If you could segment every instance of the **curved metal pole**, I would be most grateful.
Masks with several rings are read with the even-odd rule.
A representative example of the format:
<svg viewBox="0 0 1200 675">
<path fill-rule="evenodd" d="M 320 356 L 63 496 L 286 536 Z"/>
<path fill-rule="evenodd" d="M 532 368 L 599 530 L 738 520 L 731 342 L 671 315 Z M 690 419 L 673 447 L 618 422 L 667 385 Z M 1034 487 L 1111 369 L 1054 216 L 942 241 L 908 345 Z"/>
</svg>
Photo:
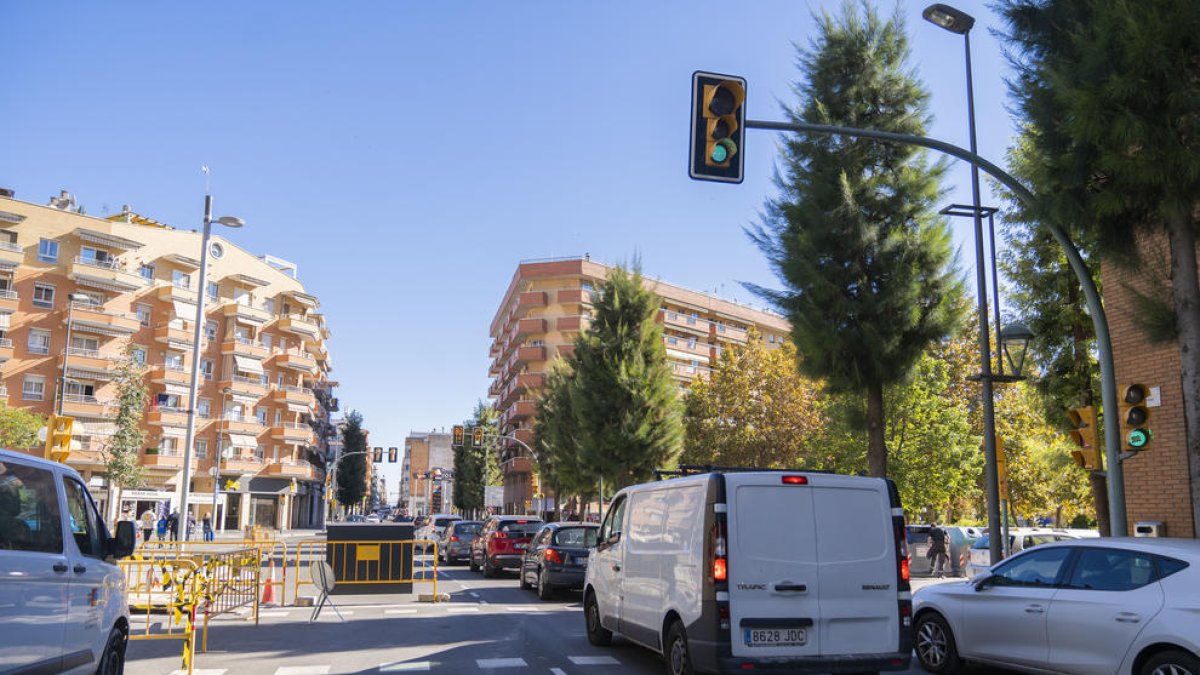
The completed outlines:
<svg viewBox="0 0 1200 675">
<path fill-rule="evenodd" d="M 971 163 L 997 180 L 1029 207 L 1036 201 L 1034 194 L 1014 177 L 991 162 L 968 150 L 946 142 L 926 137 L 875 130 L 800 122 L 779 122 L 746 120 L 745 128 L 867 138 L 924 147 L 944 153 Z M 1078 250 L 1064 230 L 1054 222 L 1042 222 L 1043 226 L 1048 230 L 1064 250 L 1069 264 L 1084 292 L 1096 339 L 1104 411 L 1118 411 L 1117 392 L 1110 334 L 1102 302 L 1090 272 Z M 1105 426 L 1104 433 L 1111 532 L 1113 536 L 1127 536 L 1127 526 L 1123 476 L 1120 460 L 1121 450 L 1120 425 L 1114 417 Z"/>
</svg>

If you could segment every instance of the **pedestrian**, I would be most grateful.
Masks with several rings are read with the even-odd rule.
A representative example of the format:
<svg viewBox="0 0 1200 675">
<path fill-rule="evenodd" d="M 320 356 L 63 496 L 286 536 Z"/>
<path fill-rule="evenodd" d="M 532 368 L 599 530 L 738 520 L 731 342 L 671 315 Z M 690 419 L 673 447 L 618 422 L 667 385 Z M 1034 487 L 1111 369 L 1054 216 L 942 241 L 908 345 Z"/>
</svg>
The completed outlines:
<svg viewBox="0 0 1200 675">
<path fill-rule="evenodd" d="M 209 514 L 205 514 L 202 520 L 203 537 L 204 541 L 214 541 L 214 534 L 212 526 L 211 518 Z"/>
<path fill-rule="evenodd" d="M 167 525 L 168 535 L 171 541 L 175 541 L 178 539 L 179 529 L 179 514 L 177 510 L 173 510 L 167 518 Z"/>
<path fill-rule="evenodd" d="M 148 509 L 140 516 L 141 528 L 143 532 L 143 543 L 150 543 L 157 521 L 155 514 L 152 509 Z"/>
<path fill-rule="evenodd" d="M 167 534 L 168 524 L 168 520 L 165 516 L 158 518 L 157 525 L 157 539 L 159 542 L 163 541 Z"/>
<path fill-rule="evenodd" d="M 946 544 L 946 531 L 938 526 L 935 520 L 929 524 L 929 540 L 930 544 L 927 557 L 931 562 L 932 574 L 940 578 L 944 578 L 949 559 Z"/>
</svg>

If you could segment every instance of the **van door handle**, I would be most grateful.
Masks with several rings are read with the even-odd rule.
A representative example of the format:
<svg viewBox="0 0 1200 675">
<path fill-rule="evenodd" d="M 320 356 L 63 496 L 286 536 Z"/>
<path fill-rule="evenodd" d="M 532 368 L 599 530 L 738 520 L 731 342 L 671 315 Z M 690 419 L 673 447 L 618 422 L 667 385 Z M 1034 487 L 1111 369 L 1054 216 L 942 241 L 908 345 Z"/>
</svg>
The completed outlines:
<svg viewBox="0 0 1200 675">
<path fill-rule="evenodd" d="M 68 568 L 67 564 L 63 562 L 58 562 L 53 565 L 53 571 L 59 573 L 63 573 L 67 572 Z"/>
<path fill-rule="evenodd" d="M 1140 623 L 1140 616 L 1130 612 L 1121 612 L 1116 615 L 1115 620 L 1124 623 Z"/>
<path fill-rule="evenodd" d="M 786 583 L 781 583 L 774 586 L 774 590 L 781 592 L 806 592 L 808 587 L 804 584 Z"/>
<path fill-rule="evenodd" d="M 76 564 L 73 568 L 74 573 L 78 574 L 82 574 L 87 571 L 87 567 L 82 564 Z"/>
<path fill-rule="evenodd" d="M 1029 605 L 1023 610 L 1027 613 L 1034 614 L 1040 614 L 1044 613 L 1044 608 L 1040 605 Z"/>
</svg>

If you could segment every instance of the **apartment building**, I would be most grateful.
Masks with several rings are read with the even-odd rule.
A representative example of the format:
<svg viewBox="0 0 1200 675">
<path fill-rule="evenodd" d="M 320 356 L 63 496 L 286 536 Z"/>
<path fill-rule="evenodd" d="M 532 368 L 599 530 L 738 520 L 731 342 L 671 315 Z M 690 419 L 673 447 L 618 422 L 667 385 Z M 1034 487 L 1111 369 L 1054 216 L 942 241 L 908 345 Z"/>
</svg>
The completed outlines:
<svg viewBox="0 0 1200 675">
<path fill-rule="evenodd" d="M 454 483 L 452 473 L 454 465 L 454 455 L 451 443 L 451 434 L 443 431 L 419 432 L 413 431 L 405 440 L 400 486 L 399 506 L 413 516 L 439 512 L 452 512 Z M 433 496 L 440 490 L 440 504 Z"/>
<path fill-rule="evenodd" d="M 535 407 L 552 359 L 572 352 L 574 338 L 590 324 L 593 296 L 601 288 L 612 268 L 586 257 L 522 262 L 514 274 L 490 326 L 491 385 L 488 392 L 498 413 L 501 434 L 510 434 L 526 444 L 532 444 Z M 662 325 L 668 362 L 681 391 L 697 378 L 706 377 L 722 350 L 747 343 L 752 328 L 767 345 L 783 344 L 791 327 L 781 316 L 645 277 L 644 283 L 662 299 L 658 319 Z M 538 486 L 531 457 L 519 444 L 509 442 L 501 457 L 507 513 L 524 513 L 534 508 L 549 486 Z M 551 500 L 544 500 L 542 510 L 552 510 Z"/>
<path fill-rule="evenodd" d="M 214 487 L 218 489 L 216 527 L 230 529 L 254 525 L 277 529 L 318 526 L 323 523 L 324 470 L 332 427 L 328 416 L 336 409 L 325 321 L 317 298 L 305 292 L 294 265 L 278 258 L 258 258 L 221 236 L 211 237 L 207 288 L 198 288 L 201 234 L 160 224 L 126 209 L 109 219 L 83 215 L 66 192 L 44 206 L 16 200 L 6 190 L 0 197 L 0 395 L 9 405 L 45 414 L 55 412 L 75 418 L 75 447 L 68 460 L 103 497 L 107 486 L 102 451 L 114 429 L 116 391 L 112 367 L 127 351 L 148 370 L 149 404 L 142 419 L 147 442 L 140 456 L 149 484 L 123 493 L 122 503 L 136 512 L 177 507 L 181 485 L 192 358 L 199 357 L 200 373 L 190 503 L 197 521 L 212 510 Z M 206 294 L 206 311 L 199 351 L 192 347 L 198 291 Z"/>
</svg>

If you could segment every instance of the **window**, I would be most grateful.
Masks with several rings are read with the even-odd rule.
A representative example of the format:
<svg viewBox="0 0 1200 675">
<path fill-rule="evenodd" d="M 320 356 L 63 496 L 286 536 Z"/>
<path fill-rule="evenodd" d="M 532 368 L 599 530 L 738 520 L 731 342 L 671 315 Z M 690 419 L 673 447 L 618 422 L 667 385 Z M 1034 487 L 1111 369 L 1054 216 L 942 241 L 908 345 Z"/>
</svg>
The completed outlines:
<svg viewBox="0 0 1200 675">
<path fill-rule="evenodd" d="M 78 297 L 78 302 L 87 305 L 97 307 L 103 306 L 106 301 L 105 295 L 99 292 L 83 291 L 76 291 L 71 299 L 74 300 Z"/>
<path fill-rule="evenodd" d="M 184 356 L 182 352 L 173 352 L 167 351 L 164 357 L 164 363 L 167 368 L 171 370 L 180 371 L 184 370 Z"/>
<path fill-rule="evenodd" d="M 55 288 L 53 285 L 41 283 L 35 283 L 33 303 L 34 307 L 49 308 L 53 308 L 54 304 Z"/>
<path fill-rule="evenodd" d="M 207 458 L 207 448 L 208 444 L 206 439 L 196 439 L 194 444 L 196 457 L 202 459 Z"/>
<path fill-rule="evenodd" d="M 687 322 L 690 325 L 695 325 L 697 322 L 698 314 L 694 312 L 689 314 Z"/>
<path fill-rule="evenodd" d="M 160 439 L 159 448 L 159 455 L 179 455 L 178 439 L 174 437 L 165 436 Z"/>
<path fill-rule="evenodd" d="M 256 445 L 255 452 L 255 457 L 259 460 L 263 460 L 265 457 L 265 446 L 261 445 Z"/>
<path fill-rule="evenodd" d="M 63 552 L 62 530 L 58 494 L 53 475 L 50 471 L 21 464 L 0 462 L 0 473 L 6 480 L 0 481 L 0 502 L 15 507 L 16 516 L 0 520 L 0 541 L 5 542 L 5 548 L 12 550 L 59 554 Z"/>
<path fill-rule="evenodd" d="M 205 324 L 204 330 L 205 338 L 211 341 L 217 339 L 217 322 L 213 320 L 208 320 Z"/>
<path fill-rule="evenodd" d="M 137 365 L 143 366 L 146 364 L 147 354 L 146 350 L 142 347 L 134 346 L 130 352 L 133 360 Z"/>
<path fill-rule="evenodd" d="M 260 425 L 267 426 L 268 413 L 267 409 L 259 407 L 255 411 L 256 417 Z"/>
<path fill-rule="evenodd" d="M 172 282 L 174 286 L 185 289 L 190 288 L 191 275 L 178 270 L 172 270 Z"/>
<path fill-rule="evenodd" d="M 260 384 L 264 387 L 268 387 L 270 383 L 270 375 L 269 371 L 265 370 L 260 374 Z"/>
<path fill-rule="evenodd" d="M 223 246 L 217 242 L 212 242 L 210 245 L 210 255 L 214 258 L 222 258 L 224 251 Z"/>
<path fill-rule="evenodd" d="M 688 339 L 687 346 L 690 349 L 695 349 L 696 347 L 697 342 L 696 338 L 693 337 Z"/>
<path fill-rule="evenodd" d="M 115 267 L 115 259 L 108 251 L 88 246 L 82 246 L 80 250 L 80 257 L 83 262 L 106 267 Z"/>
<path fill-rule="evenodd" d="M 151 309 L 149 306 L 142 304 L 137 304 L 135 307 L 135 311 L 137 318 L 142 326 L 149 326 L 151 321 Z"/>
<path fill-rule="evenodd" d="M 282 412 L 280 409 L 276 409 L 274 417 L 274 426 L 279 427 L 282 423 Z"/>
<path fill-rule="evenodd" d="M 40 239 L 38 249 L 38 260 L 42 262 L 55 263 L 58 261 L 59 245 L 58 241 L 47 239 Z"/>
<path fill-rule="evenodd" d="M 673 346 L 678 344 L 678 339 L 675 337 L 668 337 L 666 342 L 670 345 L 674 345 Z"/>
<path fill-rule="evenodd" d="M 30 329 L 28 333 L 27 342 L 27 350 L 30 354 L 45 355 L 49 354 L 50 335 L 49 331 L 41 329 Z"/>
<path fill-rule="evenodd" d="M 23 380 L 22 393 L 23 400 L 41 401 L 44 400 L 45 378 L 41 376 L 30 375 L 26 375 Z"/>
<path fill-rule="evenodd" d="M 269 350 L 272 346 L 272 336 L 269 334 L 260 334 L 260 340 L 263 346 Z"/>
<path fill-rule="evenodd" d="M 102 543 L 107 536 L 107 532 L 102 532 L 103 528 L 98 514 L 84 486 L 74 478 L 66 477 L 64 481 L 73 539 L 79 551 L 82 555 L 102 560 L 104 554 Z"/>
<path fill-rule="evenodd" d="M 275 302 L 273 298 L 268 298 L 263 301 L 263 309 L 270 314 L 274 314 L 275 308 Z"/>
<path fill-rule="evenodd" d="M 612 505 L 601 527 L 599 538 L 600 543 L 606 542 L 612 537 L 621 533 L 623 515 L 627 499 L 622 497 L 616 504 Z"/>
<path fill-rule="evenodd" d="M 1076 562 L 1067 587 L 1080 590 L 1119 591 L 1134 590 L 1155 581 L 1155 571 L 1152 558 L 1149 554 L 1121 549 L 1086 548 L 1082 550 Z"/>
<path fill-rule="evenodd" d="M 1060 574 L 1064 562 L 1073 549 L 1066 547 L 1056 548 L 1040 548 L 1008 560 L 997 567 L 995 575 L 989 581 L 995 585 L 1006 586 L 1042 587 L 1054 585 Z"/>
<path fill-rule="evenodd" d="M 214 301 L 218 299 L 219 295 L 219 287 L 217 282 L 211 281 L 207 283 L 207 294 L 209 298 Z"/>
<path fill-rule="evenodd" d="M 139 274 L 143 279 L 151 280 L 154 278 L 155 270 L 155 266 L 150 263 L 146 263 L 139 266 Z"/>
<path fill-rule="evenodd" d="M 253 295 L 244 289 L 235 289 L 233 295 L 235 303 L 242 306 L 248 307 L 252 306 Z"/>
<path fill-rule="evenodd" d="M 214 363 L 212 359 L 203 359 L 201 362 L 201 371 L 205 379 L 209 380 L 213 379 L 213 371 Z"/>
<path fill-rule="evenodd" d="M 77 350 L 85 352 L 98 352 L 99 346 L 99 340 L 96 338 L 77 335 L 72 335 L 70 345 L 73 350 Z"/>
<path fill-rule="evenodd" d="M 164 393 L 160 393 L 156 395 L 156 406 L 161 409 L 166 409 L 172 411 L 181 411 L 181 400 L 180 395 Z"/>
<path fill-rule="evenodd" d="M 210 417 L 211 409 L 211 400 L 206 398 L 202 398 L 198 400 L 197 407 L 197 414 L 204 419 Z"/>
</svg>

